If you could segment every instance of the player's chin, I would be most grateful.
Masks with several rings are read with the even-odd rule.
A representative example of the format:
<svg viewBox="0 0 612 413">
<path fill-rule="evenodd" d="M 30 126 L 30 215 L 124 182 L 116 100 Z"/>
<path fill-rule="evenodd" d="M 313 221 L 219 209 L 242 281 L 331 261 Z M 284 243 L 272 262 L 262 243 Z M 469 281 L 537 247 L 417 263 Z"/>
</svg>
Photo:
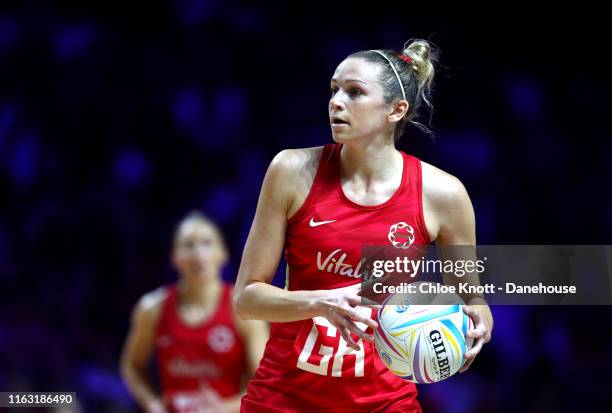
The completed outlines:
<svg viewBox="0 0 612 413">
<path fill-rule="evenodd" d="M 196 271 L 191 271 L 188 275 L 187 273 L 187 278 L 188 278 L 194 281 L 206 281 L 215 278 L 215 275 L 210 273 L 210 271 L 202 270 L 194 270 Z"/>
<path fill-rule="evenodd" d="M 334 130 L 332 127 L 332 137 L 335 143 L 343 144 L 351 141 L 351 134 L 346 131 L 342 130 Z"/>
</svg>

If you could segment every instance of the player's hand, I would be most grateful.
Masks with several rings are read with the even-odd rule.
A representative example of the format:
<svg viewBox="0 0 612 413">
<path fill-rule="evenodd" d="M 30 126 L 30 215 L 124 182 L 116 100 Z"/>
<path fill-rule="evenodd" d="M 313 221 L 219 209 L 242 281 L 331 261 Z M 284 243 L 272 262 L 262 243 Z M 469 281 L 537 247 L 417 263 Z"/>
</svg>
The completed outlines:
<svg viewBox="0 0 612 413">
<path fill-rule="evenodd" d="M 196 413 L 232 413 L 236 412 L 237 407 L 236 403 L 226 399 L 222 399 L 216 391 L 205 383 L 201 381 L 200 388 L 197 398 L 200 409 Z"/>
<path fill-rule="evenodd" d="M 164 404 L 161 400 L 157 399 L 153 399 L 147 403 L 145 407 L 145 411 L 148 413 L 168 413 L 168 412 Z"/>
<path fill-rule="evenodd" d="M 373 329 L 378 327 L 376 321 L 364 315 L 355 308 L 361 304 L 361 298 L 359 294 L 362 285 L 358 283 L 352 286 L 328 290 L 320 290 L 320 295 L 316 305 L 320 315 L 328 319 L 331 324 L 338 329 L 342 337 L 346 342 L 348 346 L 356 350 L 360 348 L 356 341 L 351 336 L 351 332 L 362 339 L 368 341 L 373 341 L 373 335 L 367 334 L 357 326 L 356 322 L 360 322 Z"/>
<path fill-rule="evenodd" d="M 176 394 L 173 399 L 173 406 L 175 412 L 182 413 L 227 413 L 223 400 L 220 397 L 217 392 L 204 382 L 200 382 L 199 389 L 191 392 Z"/>
<path fill-rule="evenodd" d="M 465 305 L 463 308 L 465 313 L 473 320 L 474 328 L 467 331 L 466 336 L 474 339 L 474 343 L 471 349 L 465 353 L 464 357 L 465 361 L 463 366 L 460 370 L 460 372 L 466 371 L 471 365 L 483 346 L 491 340 L 493 325 L 493 317 L 489 307 L 487 304 L 474 304 L 470 305 Z"/>
</svg>

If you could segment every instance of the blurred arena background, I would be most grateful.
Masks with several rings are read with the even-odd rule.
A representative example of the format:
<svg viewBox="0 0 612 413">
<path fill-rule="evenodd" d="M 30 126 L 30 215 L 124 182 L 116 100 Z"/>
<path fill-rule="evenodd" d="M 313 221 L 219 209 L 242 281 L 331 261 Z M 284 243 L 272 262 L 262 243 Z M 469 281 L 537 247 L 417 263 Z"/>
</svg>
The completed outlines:
<svg viewBox="0 0 612 413">
<path fill-rule="evenodd" d="M 23 1 L 0 4 L 0 391 L 76 391 L 85 412 L 138 412 L 118 375 L 118 357 L 133 304 L 141 294 L 175 278 L 168 259 L 173 226 L 189 209 L 200 208 L 221 224 L 233 254 L 223 277 L 234 279 L 265 171 L 274 154 L 285 148 L 320 145 L 331 141 L 327 112 L 329 79 L 336 65 L 350 52 L 364 48 L 399 47 L 410 37 L 429 38 L 442 49 L 436 82 L 433 122 L 435 141 L 412 128 L 398 146 L 460 177 L 470 193 L 476 211 L 478 244 L 609 244 L 612 227 L 610 111 L 611 85 L 606 21 L 595 12 L 536 16 L 526 9 L 441 14 L 420 4 L 400 5 L 257 5 L 234 1 L 182 0 L 154 4 Z M 611 407 L 610 307 L 494 307 L 494 337 L 469 372 L 436 385 L 418 387 L 425 412 L 544 412 L 602 410 Z M 285 278 L 280 270 L 276 282 L 281 286 Z"/>
</svg>

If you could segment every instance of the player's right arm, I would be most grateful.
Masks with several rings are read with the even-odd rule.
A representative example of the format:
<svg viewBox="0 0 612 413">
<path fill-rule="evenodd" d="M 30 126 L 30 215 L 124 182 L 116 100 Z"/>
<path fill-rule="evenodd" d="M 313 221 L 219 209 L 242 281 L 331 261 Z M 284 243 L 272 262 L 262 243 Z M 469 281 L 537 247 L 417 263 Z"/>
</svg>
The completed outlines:
<svg viewBox="0 0 612 413">
<path fill-rule="evenodd" d="M 350 336 L 349 331 L 364 339 L 371 341 L 371 336 L 363 332 L 356 326 L 354 321 L 362 322 L 372 328 L 378 327 L 375 321 L 360 314 L 355 308 L 360 302 L 359 291 L 360 285 L 331 290 L 301 291 L 291 291 L 279 288 L 271 284 L 283 250 L 289 210 L 296 198 L 296 192 L 303 182 L 307 164 L 313 160 L 308 157 L 316 156 L 312 150 L 307 149 L 283 150 L 276 155 L 269 167 L 264 178 L 253 223 L 244 250 L 234 292 L 233 301 L 236 314 L 245 319 L 257 319 L 278 322 L 290 322 L 320 316 L 326 317 L 340 332 L 345 341 L 353 348 L 358 348 L 357 344 Z"/>
<path fill-rule="evenodd" d="M 162 303 L 165 298 L 165 290 L 159 289 L 143 296 L 135 307 L 132 313 L 130 328 L 123 349 L 120 362 L 120 372 L 130 392 L 144 411 L 148 413 L 166 413 L 167 411 L 160 396 L 153 389 L 147 375 L 147 367 L 154 350 L 155 329 L 161 312 Z"/>
</svg>

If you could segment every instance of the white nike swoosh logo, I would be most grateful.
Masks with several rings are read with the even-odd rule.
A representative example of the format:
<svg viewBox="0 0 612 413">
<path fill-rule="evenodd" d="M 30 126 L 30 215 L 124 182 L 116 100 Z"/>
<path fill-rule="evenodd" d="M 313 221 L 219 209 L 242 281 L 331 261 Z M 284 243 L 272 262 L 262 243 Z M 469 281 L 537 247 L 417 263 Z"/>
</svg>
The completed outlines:
<svg viewBox="0 0 612 413">
<path fill-rule="evenodd" d="M 311 218 L 310 222 L 309 223 L 310 227 L 315 227 L 326 224 L 331 223 L 336 221 L 337 220 L 332 220 L 316 222 L 315 223 L 314 218 Z"/>
</svg>

